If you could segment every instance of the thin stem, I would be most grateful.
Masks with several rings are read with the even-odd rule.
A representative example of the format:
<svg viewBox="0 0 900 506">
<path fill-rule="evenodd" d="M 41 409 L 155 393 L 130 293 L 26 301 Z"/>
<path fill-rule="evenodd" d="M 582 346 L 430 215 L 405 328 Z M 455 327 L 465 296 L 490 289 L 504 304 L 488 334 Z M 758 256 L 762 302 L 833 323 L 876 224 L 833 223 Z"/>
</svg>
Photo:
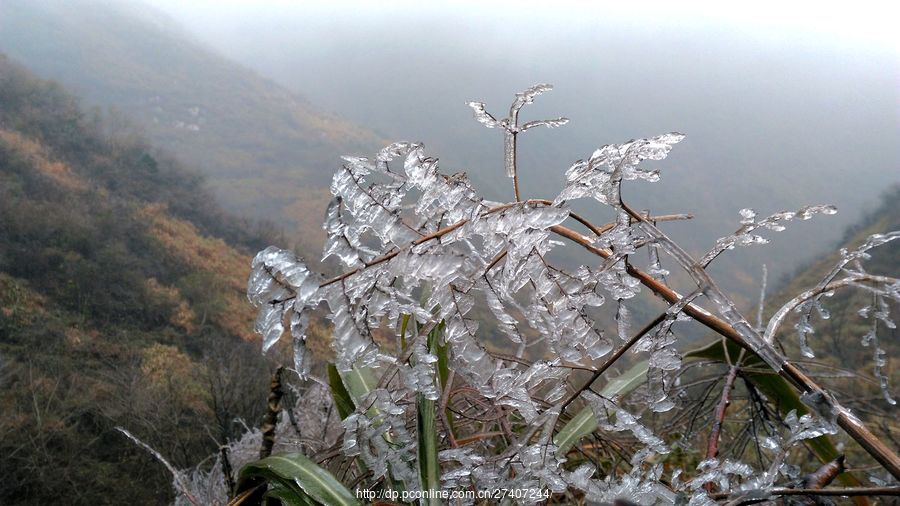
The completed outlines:
<svg viewBox="0 0 900 506">
<path fill-rule="evenodd" d="M 900 479 L 900 457 L 868 429 L 854 416 L 841 408 L 837 415 L 837 423 L 874 458 L 888 470 L 895 478 Z M 711 330 L 731 340 L 752 353 L 757 353 L 731 325 L 692 302 L 684 307 L 684 312 Z M 826 391 L 791 362 L 785 362 L 777 373 L 786 379 L 803 392 L 817 392 L 827 397 Z M 675 303 L 681 298 L 679 294 L 650 275 L 629 264 L 626 268 L 628 273 L 639 280 L 642 284 L 670 303 Z M 612 253 L 594 246 L 589 239 L 577 232 L 561 225 L 556 225 L 550 228 L 555 233 L 580 245 L 588 251 L 607 259 Z"/>
<path fill-rule="evenodd" d="M 519 185 L 519 181 L 517 169 L 516 153 L 517 145 L 517 135 L 514 131 L 510 133 L 512 139 L 511 142 L 512 142 L 511 151 L 510 155 L 512 159 L 510 163 L 512 168 L 513 174 L 513 179 L 515 199 L 517 201 L 521 200 Z"/>
<path fill-rule="evenodd" d="M 769 497 L 780 496 L 792 496 L 803 495 L 840 497 L 863 496 L 900 496 L 900 487 L 856 487 L 817 489 L 799 488 L 774 488 L 769 491 Z M 709 495 L 712 499 L 717 500 L 726 499 L 736 494 L 730 493 L 717 493 Z M 739 504 L 749 504 L 745 502 Z"/>
<path fill-rule="evenodd" d="M 725 381 L 720 399 L 716 409 L 708 442 L 706 459 L 711 459 L 716 458 L 718 454 L 718 444 L 720 437 L 721 429 L 724 422 L 726 412 L 731 402 L 731 395 L 736 377 L 746 350 L 742 349 L 738 358 L 730 367 L 725 379 Z M 712 492 L 714 484 L 710 482 L 705 485 L 707 491 Z"/>
<path fill-rule="evenodd" d="M 444 389 L 442 393 L 438 410 L 451 447 L 456 448 L 459 446 L 454 434 L 447 415 L 447 408 L 450 394 L 455 374 L 455 369 L 450 369 L 448 375 L 446 385 L 443 385 Z"/>
<path fill-rule="evenodd" d="M 562 404 L 560 411 L 560 416 L 569 405 L 585 391 L 589 389 L 594 382 L 611 366 L 635 344 L 645 335 L 649 332 L 666 318 L 666 313 L 662 313 L 639 331 L 627 342 L 623 346 L 616 350 L 613 354 L 600 368 L 596 370 L 583 386 L 571 394 Z"/>
</svg>

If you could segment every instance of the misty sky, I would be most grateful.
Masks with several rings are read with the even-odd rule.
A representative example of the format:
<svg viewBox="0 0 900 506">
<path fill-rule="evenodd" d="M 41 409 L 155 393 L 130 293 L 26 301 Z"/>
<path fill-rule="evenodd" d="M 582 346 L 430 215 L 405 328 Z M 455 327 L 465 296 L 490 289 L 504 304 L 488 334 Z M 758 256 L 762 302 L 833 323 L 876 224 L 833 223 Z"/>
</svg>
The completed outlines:
<svg viewBox="0 0 900 506">
<path fill-rule="evenodd" d="M 701 249 L 732 229 L 741 206 L 771 212 L 813 203 L 834 203 L 842 212 L 828 223 L 802 224 L 798 233 L 767 254 L 791 256 L 785 264 L 790 266 L 832 247 L 843 229 L 872 207 L 883 187 L 900 180 L 900 116 L 900 64 L 895 12 L 885 11 L 886 2 L 755 2 L 752 8 L 732 8 L 728 2 L 621 2 L 598 4 L 555 2 L 492 2 L 487 7 L 471 1 L 422 6 L 413 2 L 388 2 L 196 1 L 152 0 L 188 27 L 199 38 L 227 55 L 309 98 L 316 106 L 338 113 L 389 138 L 421 141 L 448 165 L 461 167 L 505 199 L 500 134 L 478 127 L 464 103 L 469 100 L 485 101 L 494 112 L 507 109 L 512 93 L 537 82 L 552 82 L 557 88 L 523 113 L 525 120 L 564 115 L 573 119 L 569 125 L 552 131 L 530 131 L 522 142 L 523 186 L 530 197 L 561 185 L 565 167 L 604 144 L 676 130 L 689 135 L 665 163 L 678 172 L 664 173 L 664 185 L 637 187 L 636 204 L 671 211 L 705 209 L 697 224 L 705 233 L 681 237 Z M 786 247 L 797 240 L 816 243 L 818 250 Z"/>
<path fill-rule="evenodd" d="M 694 222 L 673 224 L 667 229 L 693 253 L 701 253 L 737 227 L 740 208 L 751 207 L 763 214 L 824 203 L 837 205 L 839 215 L 793 225 L 767 247 L 733 251 L 712 268 L 753 282 L 763 261 L 777 277 L 835 248 L 845 229 L 876 207 L 885 188 L 900 181 L 900 57 L 895 12 L 885 11 L 886 2 L 754 2 L 752 8 L 732 8 L 733 2 L 492 2 L 486 7 L 473 2 L 360 2 L 161 0 L 82 0 L 81 9 L 102 13 L 108 1 L 138 6 L 146 2 L 162 9 L 214 53 L 196 52 L 178 27 L 143 8 L 134 9 L 163 33 L 173 30 L 169 45 L 154 40 L 153 29 L 123 41 L 119 32 L 90 25 L 92 49 L 104 54 L 103 40 L 116 41 L 115 58 L 135 57 L 138 64 L 163 65 L 183 45 L 186 54 L 208 58 L 190 63 L 199 70 L 171 78 L 190 92 L 190 79 L 224 79 L 202 70 L 218 65 L 218 52 L 309 100 L 314 109 L 333 112 L 377 133 L 382 140 L 424 141 L 428 155 L 439 157 L 445 173 L 466 171 L 487 199 L 509 200 L 512 186 L 503 174 L 502 135 L 476 124 L 466 101 L 485 101 L 488 110 L 502 115 L 515 92 L 545 81 L 557 86 L 522 112 L 523 121 L 563 115 L 573 120 L 563 128 L 530 130 L 521 137 L 519 157 L 523 197 L 553 198 L 564 183 L 564 170 L 602 145 L 674 131 L 688 135 L 661 164 L 662 182 L 628 184 L 624 196 L 633 206 L 661 213 L 694 212 Z M 53 36 L 57 21 L 47 19 L 45 37 L 33 37 L 28 26 L 11 25 L 7 38 L 26 65 L 72 71 L 69 67 L 31 59 L 83 57 L 56 50 Z M 575 209 L 597 220 L 608 218 L 587 202 L 576 202 Z M 253 191 L 283 193 L 283 182 L 269 178 Z M 117 86 L 118 63 L 104 74 Z M 370 153 L 321 153 L 338 165 L 341 155 Z M 69 83 L 75 73 L 47 75 Z M 47 5 L 72 5 L 69 0 L 44 0 Z M 237 87 L 244 70 L 231 66 Z M 144 49 L 159 43 L 159 58 Z M 9 15 L 15 23 L 41 23 Z M 135 89 L 123 89 L 121 97 L 132 97 Z"/>
</svg>

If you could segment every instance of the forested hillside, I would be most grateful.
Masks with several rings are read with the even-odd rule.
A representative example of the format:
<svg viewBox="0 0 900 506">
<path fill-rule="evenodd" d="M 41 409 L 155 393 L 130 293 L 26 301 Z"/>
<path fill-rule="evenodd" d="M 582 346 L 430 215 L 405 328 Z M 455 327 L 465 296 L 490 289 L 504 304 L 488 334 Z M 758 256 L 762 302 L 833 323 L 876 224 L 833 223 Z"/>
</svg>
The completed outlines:
<svg viewBox="0 0 900 506">
<path fill-rule="evenodd" d="M 824 315 L 815 311 L 812 322 L 817 331 L 809 336 L 809 344 L 816 356 L 811 366 L 820 363 L 839 368 L 838 373 L 817 368 L 818 373 L 831 374 L 849 404 L 858 406 L 861 412 L 871 414 L 889 408 L 879 389 L 878 380 L 875 376 L 876 348 L 884 349 L 884 373 L 890 380 L 891 391 L 896 395 L 900 390 L 900 371 L 897 360 L 900 355 L 900 335 L 894 323 L 898 317 L 891 313 L 891 302 L 874 300 L 871 292 L 857 287 L 849 287 L 835 291 L 832 296 L 823 298 Z M 839 246 L 852 251 L 866 241 L 871 235 L 900 230 L 900 185 L 883 193 L 880 206 L 863 220 L 846 231 Z M 784 281 L 768 308 L 772 312 L 793 297 L 816 286 L 840 258 L 836 253 L 819 260 Z M 871 250 L 871 257 L 863 262 L 865 270 L 872 275 L 895 276 L 900 265 L 900 241 L 893 241 Z M 796 330 L 793 326 L 797 318 L 791 317 L 783 328 L 782 341 L 794 357 L 801 358 Z M 895 441 L 900 440 L 900 428 L 887 417 L 881 423 L 883 429 L 890 430 L 890 437 Z M 877 341 L 865 339 L 871 332 L 874 328 Z"/>
<path fill-rule="evenodd" d="M 110 124 L 98 115 L 83 112 L 76 100 L 54 84 L 37 79 L 4 57 L 0 61 L 0 413 L 0 475 L 0 504 L 162 504 L 171 500 L 170 475 L 112 428 L 127 427 L 184 467 L 215 451 L 218 443 L 243 431 L 239 418 L 253 424 L 263 410 L 268 372 L 252 333 L 253 315 L 244 296 L 251 252 L 278 239 L 221 212 L 200 179 L 138 138 L 104 135 Z"/>
<path fill-rule="evenodd" d="M 108 0 L 60 1 L 48 0 L 8 0 L 0 3 L 0 49 L 28 66 L 40 76 L 57 79 L 90 104 L 115 108 L 137 125 L 150 140 L 208 176 L 211 188 L 228 210 L 244 216 L 277 218 L 292 238 L 308 245 L 321 240 L 320 220 L 327 200 L 327 186 L 341 154 L 368 153 L 383 143 L 374 133 L 316 109 L 310 102 L 207 49 L 167 17 L 150 8 Z"/>
</svg>

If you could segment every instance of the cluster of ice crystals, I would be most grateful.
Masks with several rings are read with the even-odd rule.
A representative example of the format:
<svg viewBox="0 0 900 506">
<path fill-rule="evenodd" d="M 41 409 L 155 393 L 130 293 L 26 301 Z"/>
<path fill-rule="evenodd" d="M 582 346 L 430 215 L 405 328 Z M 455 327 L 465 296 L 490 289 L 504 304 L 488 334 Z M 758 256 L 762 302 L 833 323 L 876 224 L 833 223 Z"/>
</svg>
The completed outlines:
<svg viewBox="0 0 900 506">
<path fill-rule="evenodd" d="M 765 229 L 775 231 L 781 231 L 785 230 L 784 222 L 795 220 L 807 220 L 818 214 L 832 215 L 838 212 L 834 206 L 826 205 L 805 206 L 797 211 L 784 211 L 773 214 L 761 220 L 757 220 L 757 212 L 751 209 L 740 209 L 741 218 L 740 222 L 741 226 L 735 233 L 717 240 L 716 246 L 700 259 L 700 264 L 705 266 L 724 251 L 732 249 L 738 246 L 745 246 L 757 244 L 767 244 L 769 240 L 754 232 L 760 229 Z"/>
<path fill-rule="evenodd" d="M 683 482 L 675 475 L 670 488 L 661 483 L 663 466 L 650 457 L 670 452 L 666 443 L 623 406 L 590 390 L 581 393 L 603 432 L 629 432 L 639 443 L 628 473 L 596 478 L 596 466 L 567 467 L 552 441 L 574 364 L 589 365 L 612 351 L 613 343 L 594 319 L 607 298 L 616 302 L 615 333 L 622 342 L 631 338 L 630 300 L 639 294 L 640 283 L 628 260 L 644 246 L 649 252 L 649 275 L 664 282 L 669 273 L 659 260 L 662 251 L 697 285 L 685 296 L 678 295 L 658 325 L 640 339 L 632 351 L 648 355 L 647 392 L 649 411 L 659 413 L 675 407 L 669 393 L 681 364 L 673 325 L 689 318 L 684 311 L 702 311 L 697 300 L 705 296 L 718 314 L 777 372 L 787 360 L 772 344 L 771 336 L 784 314 L 777 313 L 762 336 L 761 320 L 753 327 L 706 273 L 705 267 L 727 249 L 766 242 L 758 230 L 783 231 L 785 222 L 836 212 L 832 206 L 813 206 L 760 218 L 753 209 L 740 210 L 740 227 L 697 261 L 645 217 L 634 212 L 622 201 L 622 181 L 658 181 L 659 172 L 641 164 L 663 159 L 684 136 L 673 133 L 603 147 L 567 169 L 565 186 L 553 202 L 538 200 L 500 204 L 481 198 L 464 173 L 444 174 L 419 143 L 399 142 L 386 147 L 371 158 L 345 157 L 343 167 L 334 176 L 324 226 L 327 235 L 323 258 L 335 258 L 346 271 L 328 281 L 313 273 L 293 253 L 270 246 L 255 257 L 247 295 L 259 311 L 255 329 L 263 336 L 263 350 L 275 345 L 289 325 L 297 371 L 304 377 L 310 371 L 304 336 L 314 309 L 323 305 L 332 324 L 335 365 L 343 375 L 366 370 L 384 375 L 364 393 L 353 392 L 356 410 L 343 420 L 343 453 L 359 458 L 375 478 L 390 476 L 408 488 L 421 487 L 416 466 L 415 399 L 442 400 L 435 346 L 447 346 L 449 365 L 460 387 L 487 416 L 505 416 L 526 428 L 513 434 L 504 426 L 507 445 L 500 455 L 482 453 L 492 439 L 440 452 L 442 488 L 577 489 L 599 503 L 623 499 L 640 504 L 675 503 L 712 504 L 703 485 L 713 482 L 721 491 L 740 492 L 745 498 L 764 493 L 781 476 L 794 477 L 797 471 L 783 461 L 788 448 L 800 441 L 833 432 L 834 417 L 843 409 L 830 397 L 803 396 L 815 414 L 787 417 L 788 435 L 773 434 L 761 447 L 773 455 L 771 467 L 755 476 L 745 463 L 712 459 L 702 462 L 692 480 Z M 804 354 L 812 355 L 805 337 L 812 332 L 811 313 L 829 317 L 819 299 L 833 292 L 830 284 L 843 272 L 843 283 L 872 290 L 873 304 L 860 313 L 874 322 L 863 343 L 874 347 L 876 371 L 888 399 L 883 352 L 878 345 L 877 325 L 893 328 L 886 300 L 900 300 L 900 283 L 879 278 L 877 288 L 862 282 L 874 280 L 859 265 L 871 248 L 900 237 L 896 232 L 872 237 L 860 249 L 842 252 L 841 263 L 815 288 L 790 307 L 801 313 L 797 327 Z M 550 234 L 571 217 L 567 202 L 588 197 L 613 209 L 615 221 L 585 240 L 605 259 L 573 269 L 562 269 L 547 260 L 559 244 Z M 517 94 L 507 117 L 494 117 L 481 102 L 468 102 L 479 124 L 504 131 L 506 174 L 515 176 L 517 135 L 532 128 L 561 126 L 569 120 L 560 118 L 519 123 L 519 111 L 552 86 L 540 84 Z M 492 315 L 497 331 L 513 345 L 514 353 L 489 352 L 477 319 Z M 547 360 L 524 361 L 525 349 L 539 343 L 551 353 Z M 397 338 L 396 350 L 386 350 L 378 343 L 386 335 Z"/>
<path fill-rule="evenodd" d="M 659 481 L 662 466 L 652 466 L 646 470 L 641 466 L 634 466 L 630 472 L 621 476 L 609 475 L 599 479 L 592 477 L 597 471 L 597 467 L 592 464 L 583 464 L 571 472 L 565 474 L 565 479 L 572 488 L 583 491 L 592 504 L 616 504 L 629 503 L 650 506 L 662 504 L 678 504 L 678 497 L 674 492 Z"/>
<path fill-rule="evenodd" d="M 438 453 L 439 462 L 455 462 L 457 465 L 442 473 L 441 477 L 442 481 L 442 486 L 446 489 L 452 489 L 468 485 L 473 474 L 477 472 L 477 468 L 483 465 L 486 462 L 484 456 L 477 454 L 473 447 L 463 447 L 444 450 Z"/>
<path fill-rule="evenodd" d="M 342 421 L 345 430 L 342 448 L 347 456 L 359 456 L 376 478 L 390 474 L 393 478 L 404 482 L 409 486 L 415 486 L 418 479 L 415 462 L 417 449 L 416 438 L 406 429 L 405 409 L 397 404 L 391 393 L 384 389 L 376 389 L 370 393 L 363 406 L 371 406 L 364 414 L 360 408 Z"/>
<path fill-rule="evenodd" d="M 429 353 L 425 336 L 419 336 L 409 345 L 411 349 L 411 361 L 414 365 L 410 367 L 403 365 L 399 366 L 401 377 L 405 385 L 410 391 L 414 391 L 423 394 L 426 399 L 432 400 L 436 400 L 440 397 L 435 380 L 435 373 L 434 364 L 439 360 L 436 356 Z"/>
<path fill-rule="evenodd" d="M 610 400 L 587 391 L 584 395 L 588 401 L 602 429 L 608 431 L 616 432 L 629 431 L 649 450 L 658 454 L 667 454 L 670 450 L 663 440 L 642 424 L 636 416 L 623 409 Z"/>
<path fill-rule="evenodd" d="M 696 494 L 706 483 L 715 483 L 719 490 L 731 490 L 737 486 L 742 480 L 753 475 L 754 471 L 750 466 L 742 462 L 738 462 L 729 460 L 707 459 L 699 463 L 697 467 L 698 474 L 689 482 L 686 484 L 686 488 L 691 490 Z"/>
<path fill-rule="evenodd" d="M 306 265 L 291 252 L 271 246 L 256 255 L 251 265 L 251 272 L 248 284 L 247 295 L 252 304 L 259 309 L 255 329 L 263 338 L 263 351 L 268 350 L 279 340 L 284 331 L 284 320 L 289 317 L 291 334 L 293 338 L 295 368 L 301 376 L 305 376 L 309 369 L 309 363 L 306 359 L 305 336 L 308 320 L 306 308 L 318 302 L 320 277 L 309 270 Z"/>
<path fill-rule="evenodd" d="M 608 145 L 596 150 L 588 160 L 579 160 L 566 171 L 567 185 L 556 199 L 557 203 L 587 197 L 593 198 L 606 205 L 617 205 L 620 201 L 620 181 L 640 179 L 652 182 L 658 181 L 659 173 L 655 170 L 645 170 L 638 165 L 645 160 L 663 160 L 674 145 L 684 139 L 684 135 L 677 133 L 670 133 L 646 139 L 635 140 L 624 144 Z"/>
<path fill-rule="evenodd" d="M 518 124 L 518 114 L 524 105 L 533 103 L 534 98 L 543 93 L 552 90 L 552 85 L 546 84 L 537 84 L 522 92 L 517 93 L 510 109 L 509 116 L 499 120 L 487 112 L 483 102 L 467 102 L 468 106 L 473 109 L 475 119 L 480 123 L 489 128 L 502 128 L 505 132 L 505 139 L 504 144 L 506 173 L 508 177 L 514 177 L 516 168 L 516 134 L 532 128 L 542 126 L 553 128 L 565 125 L 569 120 L 563 117 L 552 119 L 531 121 L 522 125 Z"/>
<path fill-rule="evenodd" d="M 890 317 L 889 299 L 900 303 L 900 280 L 884 276 L 872 275 L 865 271 L 861 261 L 868 259 L 872 249 L 900 238 L 900 230 L 884 234 L 872 234 L 858 247 L 852 250 L 841 249 L 839 260 L 816 286 L 802 293 L 780 308 L 770 320 L 765 332 L 765 340 L 770 343 L 774 341 L 776 332 L 789 313 L 798 314 L 798 319 L 794 327 L 797 332 L 801 353 L 807 357 L 815 357 L 809 342 L 808 336 L 814 333 L 813 315 L 817 314 L 822 320 L 826 320 L 831 316 L 823 303 L 823 298 L 834 296 L 835 290 L 845 287 L 852 287 L 871 293 L 873 300 L 872 304 L 861 308 L 857 312 L 858 316 L 871 319 L 871 328 L 862 338 L 862 346 L 872 346 L 873 354 L 874 372 L 879 381 L 882 393 L 887 403 L 894 405 L 895 401 L 890 393 L 888 378 L 883 369 L 886 364 L 885 352 L 878 344 L 878 330 L 879 324 L 891 329 L 897 327 Z"/>
<path fill-rule="evenodd" d="M 783 419 L 790 431 L 790 437 L 786 442 L 787 446 L 807 439 L 815 438 L 823 435 L 836 433 L 837 431 L 833 416 L 817 417 L 810 414 L 805 414 L 798 417 L 796 411 L 792 411 Z"/>
</svg>

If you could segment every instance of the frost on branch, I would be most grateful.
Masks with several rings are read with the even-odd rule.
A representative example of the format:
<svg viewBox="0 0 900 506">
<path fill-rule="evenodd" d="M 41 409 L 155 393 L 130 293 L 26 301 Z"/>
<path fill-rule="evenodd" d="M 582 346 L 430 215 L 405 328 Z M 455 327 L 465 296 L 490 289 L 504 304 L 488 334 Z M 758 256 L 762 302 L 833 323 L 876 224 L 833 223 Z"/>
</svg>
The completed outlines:
<svg viewBox="0 0 900 506">
<path fill-rule="evenodd" d="M 780 326 L 790 313 L 798 314 L 798 320 L 794 327 L 797 332 L 801 354 L 812 359 L 815 355 L 808 342 L 808 336 L 814 333 L 813 320 L 815 311 L 819 318 L 826 320 L 830 318 L 830 313 L 823 304 L 823 298 L 832 297 L 837 290 L 847 287 L 855 288 L 869 294 L 872 302 L 856 311 L 859 317 L 870 319 L 870 330 L 862 337 L 861 342 L 864 347 L 871 347 L 873 351 L 874 373 L 879 382 L 884 398 L 892 406 L 896 403 L 890 392 L 888 378 L 883 369 L 886 363 L 885 356 L 886 352 L 878 345 L 878 329 L 881 325 L 889 330 L 897 327 L 890 316 L 890 305 L 887 301 L 900 302 L 900 280 L 887 276 L 869 274 L 864 268 L 863 261 L 869 258 L 871 250 L 900 238 L 900 230 L 887 233 L 870 235 L 860 246 L 852 250 L 841 249 L 839 260 L 819 282 L 816 286 L 802 293 L 780 308 L 770 321 L 765 333 L 766 340 L 772 343 Z"/>
<path fill-rule="evenodd" d="M 561 117 L 553 119 L 531 121 L 522 125 L 518 124 L 518 114 L 524 105 L 533 103 L 534 98 L 543 93 L 552 90 L 552 85 L 546 84 L 537 84 L 526 90 L 517 94 L 510 108 L 509 116 L 499 120 L 486 111 L 484 102 L 468 102 L 467 105 L 473 109 L 475 118 L 480 123 L 489 128 L 501 128 L 505 130 L 504 148 L 506 173 L 508 177 L 514 177 L 516 169 L 516 137 L 518 133 L 540 126 L 551 128 L 559 127 L 568 123 L 568 118 Z"/>
<path fill-rule="evenodd" d="M 644 162 L 663 160 L 684 135 L 671 133 L 601 147 L 566 170 L 566 184 L 552 200 L 517 201 L 501 204 L 483 199 L 464 173 L 445 173 L 420 143 L 394 142 L 370 158 L 348 156 L 333 178 L 324 227 L 327 237 L 322 256 L 336 267 L 329 277 L 314 274 L 293 253 L 270 246 L 255 257 L 247 295 L 259 311 L 257 326 L 265 350 L 271 348 L 288 327 L 293 338 L 295 367 L 302 377 L 314 379 L 304 343 L 309 319 L 323 316 L 331 322 L 335 366 L 345 385 L 365 374 L 373 377 L 362 389 L 350 387 L 354 411 L 341 420 L 342 435 L 334 451 L 361 465 L 359 479 L 397 484 L 411 490 L 420 487 L 416 425 L 420 402 L 430 402 L 440 423 L 441 486 L 446 490 L 469 488 L 544 488 L 560 494 L 582 493 L 603 502 L 622 499 L 643 504 L 684 502 L 708 504 L 710 486 L 724 493 L 761 494 L 794 475 L 787 451 L 799 441 L 834 431 L 833 421 L 850 413 L 829 395 L 804 396 L 813 413 L 783 418 L 767 410 L 764 422 L 747 431 L 747 439 L 762 443 L 757 465 L 722 457 L 703 460 L 696 469 L 682 469 L 665 478 L 661 462 L 677 442 L 668 423 L 690 436 L 682 376 L 689 366 L 679 353 L 680 325 L 717 317 L 740 337 L 734 337 L 779 374 L 790 360 L 774 344 L 772 335 L 788 311 L 799 310 L 804 333 L 812 308 L 826 315 L 818 301 L 843 283 L 870 291 L 873 304 L 860 312 L 874 323 L 864 342 L 876 348 L 876 373 L 886 387 L 876 329 L 892 326 L 886 301 L 899 299 L 896 280 L 867 274 L 860 265 L 866 250 L 897 236 L 875 236 L 861 249 L 843 253 L 840 265 L 819 285 L 773 316 L 765 333 L 748 323 L 732 299 L 718 287 L 704 269 L 721 254 L 737 246 L 766 243 L 759 230 L 783 231 L 785 222 L 835 212 L 831 206 L 812 206 L 759 219 L 753 210 L 741 210 L 740 227 L 697 260 L 672 240 L 649 212 L 636 213 L 621 197 L 624 181 L 659 182 L 661 173 Z M 566 118 L 518 123 L 518 112 L 551 86 L 537 85 L 516 95 L 507 117 L 492 116 L 481 102 L 468 103 L 481 125 L 505 130 L 506 174 L 516 176 L 516 135 L 534 127 L 563 125 Z M 619 383 L 640 383 L 640 402 L 629 402 L 628 392 L 601 395 L 615 361 L 626 355 L 646 360 L 646 373 Z M 598 228 L 571 212 L 569 202 L 586 198 L 613 211 L 613 222 Z M 634 335 L 635 322 L 646 322 L 652 293 L 666 297 L 667 307 L 641 334 Z M 572 241 L 594 255 L 588 260 L 558 262 L 554 252 L 572 245 L 560 239 Z M 557 446 L 557 437 L 578 421 L 575 451 Z M 584 456 L 629 464 L 602 469 L 584 462 Z M 752 409 L 765 409 L 764 396 L 752 390 L 746 404 Z M 645 247 L 650 266 L 645 274 L 632 261 Z M 687 286 L 681 294 L 665 284 L 667 277 L 679 277 Z M 682 271 L 670 273 L 661 256 Z M 608 371 L 587 384 L 585 376 Z M 579 222 L 589 233 L 574 231 Z"/>
<path fill-rule="evenodd" d="M 247 293 L 251 303 L 259 309 L 255 330 L 263 336 L 263 352 L 267 351 L 279 340 L 284 331 L 284 322 L 286 318 L 290 321 L 290 332 L 293 338 L 294 366 L 300 375 L 304 376 L 308 373 L 310 365 L 306 358 L 305 335 L 309 317 L 306 310 L 314 302 L 319 290 L 319 276 L 313 273 L 293 253 L 270 246 L 256 255 L 252 263 Z"/>
</svg>

